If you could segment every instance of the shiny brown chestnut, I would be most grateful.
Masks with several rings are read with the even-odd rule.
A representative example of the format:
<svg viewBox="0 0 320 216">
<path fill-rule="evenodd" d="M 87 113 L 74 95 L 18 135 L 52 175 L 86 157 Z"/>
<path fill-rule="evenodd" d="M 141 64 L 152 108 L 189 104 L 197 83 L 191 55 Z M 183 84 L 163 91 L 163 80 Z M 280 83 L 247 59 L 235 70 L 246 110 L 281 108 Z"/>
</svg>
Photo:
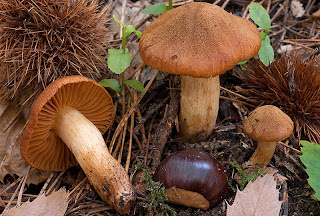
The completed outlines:
<svg viewBox="0 0 320 216">
<path fill-rule="evenodd" d="M 162 183 L 166 189 L 173 188 L 182 189 L 186 191 L 191 191 L 202 195 L 210 203 L 210 207 L 215 206 L 221 202 L 224 195 L 228 189 L 228 183 L 226 175 L 222 166 L 214 157 L 207 153 L 195 150 L 184 150 L 173 154 L 167 158 L 163 160 L 156 170 L 154 176 L 154 180 Z M 195 207 L 196 206 L 188 205 L 187 206 Z"/>
</svg>

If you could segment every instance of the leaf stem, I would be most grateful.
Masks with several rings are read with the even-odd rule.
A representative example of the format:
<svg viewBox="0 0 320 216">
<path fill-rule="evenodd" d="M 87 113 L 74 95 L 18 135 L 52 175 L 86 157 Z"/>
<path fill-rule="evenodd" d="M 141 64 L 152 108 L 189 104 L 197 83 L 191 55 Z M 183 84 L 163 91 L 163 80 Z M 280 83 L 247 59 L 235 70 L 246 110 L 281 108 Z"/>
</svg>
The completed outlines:
<svg viewBox="0 0 320 216">
<path fill-rule="evenodd" d="M 122 29 L 122 45 L 123 53 L 125 53 L 126 45 L 126 39 L 125 32 L 126 26 L 123 26 Z"/>
<path fill-rule="evenodd" d="M 121 85 L 119 93 L 121 96 L 124 87 L 125 81 L 124 72 L 122 72 L 121 75 Z"/>
<path fill-rule="evenodd" d="M 169 0 L 168 10 L 171 10 L 172 8 L 172 0 Z"/>
</svg>

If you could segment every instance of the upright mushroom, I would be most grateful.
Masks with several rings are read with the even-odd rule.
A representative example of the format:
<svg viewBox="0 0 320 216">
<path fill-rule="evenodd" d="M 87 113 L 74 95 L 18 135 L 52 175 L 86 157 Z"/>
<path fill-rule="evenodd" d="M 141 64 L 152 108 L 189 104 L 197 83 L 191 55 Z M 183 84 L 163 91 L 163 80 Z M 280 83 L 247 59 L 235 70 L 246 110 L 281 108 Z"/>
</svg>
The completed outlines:
<svg viewBox="0 0 320 216">
<path fill-rule="evenodd" d="M 270 161 L 274 153 L 276 146 L 277 142 L 287 138 L 293 131 L 293 122 L 290 117 L 283 112 L 275 106 L 271 105 L 265 105 L 255 109 L 248 118 L 246 118 L 243 124 L 243 128 L 244 132 L 254 139 L 258 141 L 258 144 L 256 150 L 252 156 L 249 161 L 253 164 L 256 164 L 262 166 L 266 166 Z"/>
<path fill-rule="evenodd" d="M 261 44 L 261 38 L 257 29 L 254 24 L 247 20 L 229 13 L 216 5 L 200 2 L 194 2 L 168 11 L 161 15 L 148 26 L 143 33 L 139 45 L 140 55 L 143 61 L 150 67 L 166 72 L 174 74 L 181 75 L 181 96 L 180 119 L 181 131 L 183 135 L 192 135 L 204 131 L 203 136 L 207 137 L 214 129 L 218 111 L 220 90 L 219 85 L 219 75 L 233 68 L 238 62 L 246 60 L 252 57 L 259 51 Z"/>
<path fill-rule="evenodd" d="M 78 162 L 86 174 L 90 182 L 101 198 L 108 204 L 112 206 L 120 213 L 127 213 L 130 209 L 135 199 L 135 192 L 126 172 L 119 162 L 112 157 L 108 150 L 101 133 L 103 133 L 107 130 L 112 119 L 113 107 L 112 98 L 108 93 L 101 85 L 90 79 L 82 76 L 69 76 L 57 80 L 49 85 L 40 95 L 35 102 L 32 108 L 29 119 L 22 138 L 22 142 L 20 148 L 22 157 L 31 165 L 41 170 L 59 171 L 64 170 L 74 165 Z"/>
</svg>

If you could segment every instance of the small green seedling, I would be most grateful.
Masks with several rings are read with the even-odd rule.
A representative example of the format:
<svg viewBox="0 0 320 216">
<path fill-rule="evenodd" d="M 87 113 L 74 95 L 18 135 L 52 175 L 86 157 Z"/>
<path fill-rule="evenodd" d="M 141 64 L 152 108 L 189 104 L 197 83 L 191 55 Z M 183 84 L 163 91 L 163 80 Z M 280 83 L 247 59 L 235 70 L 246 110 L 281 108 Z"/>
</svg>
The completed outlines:
<svg viewBox="0 0 320 216">
<path fill-rule="evenodd" d="M 244 65 L 249 61 L 247 60 L 239 62 L 238 61 L 238 65 L 239 65 L 241 70 L 244 70 L 245 69 L 243 65 Z"/>
<path fill-rule="evenodd" d="M 138 38 L 140 38 L 142 33 L 139 31 L 135 30 L 134 26 L 130 25 L 126 26 L 113 15 L 114 20 L 122 25 L 122 49 L 108 49 L 108 51 L 109 57 L 107 61 L 108 67 L 111 71 L 117 74 L 121 74 L 121 84 L 115 79 L 104 79 L 99 82 L 102 86 L 111 88 L 120 94 L 122 93 L 124 85 L 126 84 L 135 89 L 141 92 L 145 92 L 145 90 L 143 86 L 140 81 L 136 80 L 125 80 L 123 71 L 124 72 L 130 65 L 131 61 L 131 55 L 129 51 L 126 47 L 126 38 L 134 32 L 135 32 Z"/>
<path fill-rule="evenodd" d="M 259 176 L 263 176 L 267 173 L 263 171 L 262 171 L 260 167 L 258 166 L 254 166 L 257 168 L 257 172 L 250 174 L 245 173 L 244 171 L 238 162 L 234 161 L 235 162 L 230 162 L 230 165 L 237 169 L 237 170 L 241 176 L 240 183 L 239 181 L 240 186 L 240 190 L 243 190 L 246 185 L 251 181 L 255 181 Z"/>
<path fill-rule="evenodd" d="M 266 10 L 265 11 L 264 7 L 257 3 L 251 3 L 249 7 L 249 11 L 251 19 L 260 27 L 265 31 L 261 32 L 260 31 L 261 40 L 262 38 L 261 47 L 258 53 L 260 59 L 265 66 L 268 66 L 273 62 L 274 58 L 274 53 L 273 48 L 270 43 L 270 39 L 268 35 L 270 33 L 271 21 L 270 17 Z"/>
<path fill-rule="evenodd" d="M 163 13 L 167 11 L 172 9 L 172 0 L 169 0 L 169 3 L 168 8 L 163 2 L 152 5 L 146 8 L 141 11 L 142 13 L 147 14 L 158 15 Z"/>
<path fill-rule="evenodd" d="M 152 179 L 152 173 L 150 169 L 144 166 L 146 165 L 140 163 L 136 165 L 136 169 L 141 169 L 145 172 L 142 178 L 145 184 L 145 189 L 151 193 L 150 202 L 150 204 L 155 215 L 164 215 L 169 216 L 169 214 L 172 216 L 176 216 L 176 212 L 168 205 L 165 202 L 167 201 L 167 197 L 164 192 L 165 188 L 162 186 L 160 182 L 157 182 Z"/>
<path fill-rule="evenodd" d="M 302 162 L 306 167 L 306 171 L 309 177 L 308 182 L 315 192 L 314 197 L 316 197 L 319 201 L 320 199 L 320 145 L 315 143 L 311 143 L 307 141 L 303 141 L 299 142 L 301 143 L 303 147 L 301 147 L 302 155 L 299 157 Z"/>
</svg>

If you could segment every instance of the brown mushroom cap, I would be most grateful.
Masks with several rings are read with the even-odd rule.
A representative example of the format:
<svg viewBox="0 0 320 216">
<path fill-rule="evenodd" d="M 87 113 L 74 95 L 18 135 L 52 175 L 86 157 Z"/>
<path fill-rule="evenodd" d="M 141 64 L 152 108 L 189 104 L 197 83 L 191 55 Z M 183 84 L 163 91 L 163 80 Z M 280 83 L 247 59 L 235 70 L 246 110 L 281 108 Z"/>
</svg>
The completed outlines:
<svg viewBox="0 0 320 216">
<path fill-rule="evenodd" d="M 55 119 L 58 111 L 67 106 L 73 107 L 82 113 L 88 119 L 103 133 L 107 130 L 112 119 L 113 107 L 112 99 L 108 92 L 98 83 L 88 78 L 81 76 L 67 76 L 56 81 L 48 86 L 36 100 L 30 113 L 29 120 L 24 132 L 20 149 L 22 157 L 31 165 L 39 169 L 45 170 L 58 171 L 64 170 L 76 164 L 77 161 L 70 150 L 65 144 L 55 133 L 54 129 Z"/>
<path fill-rule="evenodd" d="M 267 142 L 276 142 L 280 141 L 289 137 L 292 132 L 294 127 L 293 122 L 290 117 L 283 112 L 275 106 L 271 105 L 265 105 L 255 109 L 248 118 L 246 118 L 243 124 L 243 129 L 249 136 L 258 141 Z"/>
<path fill-rule="evenodd" d="M 218 6 L 201 2 L 194 2 L 168 11 L 161 15 L 148 26 L 143 33 L 139 43 L 139 49 L 142 60 L 150 67 L 166 72 L 174 74 L 206 78 L 213 77 L 233 68 L 237 63 L 251 58 L 259 51 L 261 44 L 261 37 L 255 25 L 246 19 L 230 14 Z"/>
</svg>

